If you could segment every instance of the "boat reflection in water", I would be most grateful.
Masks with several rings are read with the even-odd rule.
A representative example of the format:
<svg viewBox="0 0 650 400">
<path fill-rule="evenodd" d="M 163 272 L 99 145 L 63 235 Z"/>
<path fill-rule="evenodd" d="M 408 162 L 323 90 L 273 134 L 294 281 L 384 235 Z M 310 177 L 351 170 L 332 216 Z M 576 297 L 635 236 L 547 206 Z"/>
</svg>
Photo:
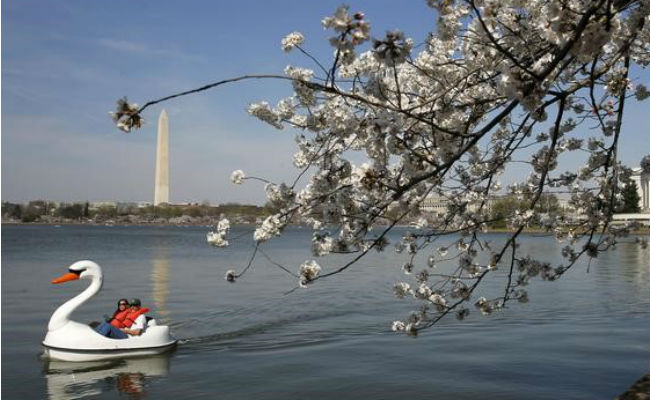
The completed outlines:
<svg viewBox="0 0 650 400">
<path fill-rule="evenodd" d="M 147 396 L 146 389 L 150 380 L 156 377 L 166 376 L 169 371 L 170 358 L 171 353 L 143 358 L 121 359 L 87 362 L 70 362 L 51 360 L 44 360 L 44 374 L 46 378 L 49 400 L 78 399 L 118 390 L 119 396 L 123 394 L 133 399 L 143 398 Z"/>
</svg>

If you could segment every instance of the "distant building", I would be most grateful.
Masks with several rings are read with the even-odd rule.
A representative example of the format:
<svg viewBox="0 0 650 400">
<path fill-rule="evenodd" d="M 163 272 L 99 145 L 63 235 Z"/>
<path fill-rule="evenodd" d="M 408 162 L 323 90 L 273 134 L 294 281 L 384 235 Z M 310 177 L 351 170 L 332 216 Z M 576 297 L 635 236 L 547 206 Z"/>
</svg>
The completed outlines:
<svg viewBox="0 0 650 400">
<path fill-rule="evenodd" d="M 633 168 L 633 174 L 631 178 L 635 183 L 637 188 L 637 192 L 639 196 L 639 206 L 641 213 L 646 213 L 650 212 L 650 189 L 649 185 L 650 181 L 650 174 L 646 173 L 643 173 L 641 168 Z"/>
<path fill-rule="evenodd" d="M 181 207 L 193 206 L 197 206 L 201 205 L 200 203 L 196 202 L 181 202 L 179 203 L 169 204 L 170 206 Z"/>
<path fill-rule="evenodd" d="M 613 217 L 613 223 L 618 223 L 637 222 L 650 227 L 650 173 L 644 173 L 642 168 L 635 168 L 631 177 L 631 179 L 636 185 L 639 198 L 639 206 L 640 212 L 638 213 L 615 214 Z"/>
<path fill-rule="evenodd" d="M 103 207 L 117 207 L 117 202 L 113 201 L 97 201 L 93 202 L 89 202 L 89 207 L 87 208 L 91 211 L 95 211 Z"/>
<path fill-rule="evenodd" d="M 438 194 L 434 194 L 429 196 L 424 199 L 420 205 L 420 211 L 427 213 L 434 213 L 440 215 L 446 215 L 447 211 L 447 207 L 449 203 L 449 199 Z"/>
<path fill-rule="evenodd" d="M 447 214 L 449 205 L 452 203 L 451 197 L 452 198 L 456 195 L 450 192 L 450 194 L 442 196 L 438 194 L 431 195 L 424 199 L 420 205 L 420 211 L 427 213 L 434 213 L 442 216 Z M 483 209 L 489 213 L 491 212 L 494 202 L 501 197 L 491 196 L 487 200 L 483 206 Z M 468 207 L 471 211 L 476 211 L 480 204 L 473 204 Z"/>
<path fill-rule="evenodd" d="M 643 225 L 650 226 L 650 214 L 646 213 L 628 213 L 624 214 L 614 214 L 612 223 L 616 224 L 619 223 L 624 223 L 635 222 L 639 223 Z"/>
</svg>

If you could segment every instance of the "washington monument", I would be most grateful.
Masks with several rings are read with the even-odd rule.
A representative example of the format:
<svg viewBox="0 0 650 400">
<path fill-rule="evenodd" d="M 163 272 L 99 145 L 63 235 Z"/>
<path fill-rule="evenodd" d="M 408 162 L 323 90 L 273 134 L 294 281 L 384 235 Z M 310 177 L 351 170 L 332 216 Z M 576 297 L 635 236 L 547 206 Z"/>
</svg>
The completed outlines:
<svg viewBox="0 0 650 400">
<path fill-rule="evenodd" d="M 159 117 L 158 124 L 157 149 L 156 156 L 155 182 L 154 199 L 154 205 L 158 205 L 162 203 L 169 203 L 169 160 L 168 137 L 168 119 L 166 111 L 163 109 Z"/>
</svg>

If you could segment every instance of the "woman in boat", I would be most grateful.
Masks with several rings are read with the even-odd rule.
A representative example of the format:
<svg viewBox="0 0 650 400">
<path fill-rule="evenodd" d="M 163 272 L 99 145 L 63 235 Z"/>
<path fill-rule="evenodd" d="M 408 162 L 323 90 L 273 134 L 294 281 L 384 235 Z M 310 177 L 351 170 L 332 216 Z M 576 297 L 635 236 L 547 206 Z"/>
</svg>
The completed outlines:
<svg viewBox="0 0 650 400">
<path fill-rule="evenodd" d="M 130 305 L 127 299 L 123 298 L 118 300 L 118 306 L 114 313 L 113 313 L 112 317 L 105 316 L 105 321 L 118 328 L 121 328 L 126 317 L 129 312 Z"/>
</svg>

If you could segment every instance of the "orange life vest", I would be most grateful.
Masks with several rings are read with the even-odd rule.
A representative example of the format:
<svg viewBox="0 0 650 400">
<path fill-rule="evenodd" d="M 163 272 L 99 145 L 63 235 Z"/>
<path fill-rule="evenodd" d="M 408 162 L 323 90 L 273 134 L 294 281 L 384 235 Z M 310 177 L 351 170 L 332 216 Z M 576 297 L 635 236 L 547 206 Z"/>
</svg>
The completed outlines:
<svg viewBox="0 0 650 400">
<path fill-rule="evenodd" d="M 123 328 L 125 327 L 124 322 L 126 318 L 130 311 L 130 309 L 127 309 L 121 312 L 117 310 L 110 321 L 110 324 L 118 328 Z"/>
<path fill-rule="evenodd" d="M 126 316 L 123 322 L 122 322 L 125 327 L 131 327 L 137 318 L 141 315 L 146 313 L 150 311 L 150 309 L 149 308 L 141 307 L 138 311 L 132 312 L 134 311 L 130 311 Z"/>
</svg>

